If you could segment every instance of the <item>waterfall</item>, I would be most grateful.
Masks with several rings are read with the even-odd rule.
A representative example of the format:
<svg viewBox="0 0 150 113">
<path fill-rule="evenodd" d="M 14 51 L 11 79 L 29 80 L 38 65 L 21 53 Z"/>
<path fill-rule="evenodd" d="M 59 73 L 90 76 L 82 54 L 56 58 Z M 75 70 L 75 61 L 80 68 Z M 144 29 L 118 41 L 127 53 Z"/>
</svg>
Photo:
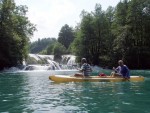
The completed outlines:
<svg viewBox="0 0 150 113">
<path fill-rule="evenodd" d="M 79 64 L 75 62 L 76 58 L 76 56 L 72 55 L 62 55 L 62 63 L 66 65 L 67 67 L 67 69 L 77 69 L 78 65 Z"/>
<path fill-rule="evenodd" d="M 76 56 L 72 55 L 62 55 L 62 58 L 60 63 L 57 62 L 52 59 L 54 59 L 54 55 L 45 55 L 33 54 L 29 54 L 29 57 L 26 62 L 26 68 L 25 66 L 24 70 L 54 70 L 69 69 L 76 69 L 77 65 L 77 63 L 75 61 Z"/>
<path fill-rule="evenodd" d="M 29 54 L 29 56 L 27 60 L 25 61 L 23 61 L 23 66 L 17 67 L 13 67 L 4 69 L 4 72 L 39 72 L 43 71 L 48 73 L 49 75 L 49 73 L 58 74 L 71 75 L 69 74 L 77 73 L 78 71 L 77 69 L 79 68 L 79 64 L 75 62 L 76 58 L 76 56 L 72 55 L 62 55 L 62 58 L 60 62 L 59 63 L 53 60 L 54 59 L 54 55 L 45 55 L 33 54 Z M 102 68 L 97 66 L 92 66 L 92 71 L 93 69 L 92 75 L 98 75 L 98 73 L 102 72 Z"/>
</svg>

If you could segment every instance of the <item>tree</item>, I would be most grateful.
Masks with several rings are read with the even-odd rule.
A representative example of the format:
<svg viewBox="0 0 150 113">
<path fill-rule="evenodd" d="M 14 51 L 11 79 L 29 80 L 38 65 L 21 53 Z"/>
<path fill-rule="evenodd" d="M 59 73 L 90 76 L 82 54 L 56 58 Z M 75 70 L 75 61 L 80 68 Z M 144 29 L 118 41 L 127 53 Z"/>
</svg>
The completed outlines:
<svg viewBox="0 0 150 113">
<path fill-rule="evenodd" d="M 106 15 L 104 11 L 102 11 L 101 6 L 100 4 L 96 4 L 95 9 L 95 11 L 90 13 L 84 11 L 83 10 L 81 14 L 82 18 L 80 26 L 80 29 L 79 29 L 74 42 L 73 43 L 72 47 L 74 51 L 75 51 L 77 56 L 79 56 L 79 58 L 84 57 L 86 57 L 89 61 L 95 65 L 100 65 L 98 64 L 105 65 L 102 63 L 108 59 L 107 57 L 106 57 L 108 53 L 107 51 L 109 46 L 108 41 L 110 39 L 109 36 L 111 36 L 109 32 L 111 31 L 109 27 L 109 22 L 106 18 Z"/>
<path fill-rule="evenodd" d="M 54 46 L 53 50 L 54 56 L 54 60 L 58 62 L 61 62 L 62 57 L 61 56 L 66 53 L 66 48 L 64 47 L 65 46 L 60 43 L 58 41 Z"/>
<path fill-rule="evenodd" d="M 129 26 L 127 24 L 128 6 L 128 0 L 123 0 L 121 3 L 121 1 L 117 4 L 114 17 L 114 20 L 112 24 L 112 32 L 115 38 L 113 42 L 113 48 L 112 46 L 113 50 L 113 61 L 117 62 L 119 58 L 120 59 L 126 60 L 127 51 L 130 47 L 130 44 L 128 44 L 132 41 L 130 36 L 128 35 L 131 35 L 128 29 L 129 29 Z"/>
<path fill-rule="evenodd" d="M 132 46 L 132 51 L 129 52 L 132 54 L 132 57 L 129 57 L 128 60 L 133 61 L 137 64 L 136 66 L 130 63 L 131 67 L 142 68 L 148 68 L 150 65 L 149 61 L 150 53 L 149 51 L 150 47 L 149 42 L 150 44 L 150 40 L 149 38 L 150 34 L 149 30 L 150 28 L 150 24 L 147 23 L 150 23 L 150 16 L 148 12 L 149 12 L 150 6 L 150 1 L 148 0 L 133 0 L 129 2 L 128 19 L 128 24 L 130 27 L 130 31 L 132 34 L 132 41 L 133 39 Z"/>
<path fill-rule="evenodd" d="M 81 16 L 81 22 L 77 27 L 75 31 L 75 39 L 71 45 L 71 49 L 75 54 L 78 58 L 85 57 L 94 64 L 97 64 L 101 66 L 107 66 L 111 67 L 115 65 L 118 60 L 121 59 L 128 65 L 130 69 L 141 69 L 141 68 L 145 69 L 150 67 L 150 59 L 149 61 L 150 53 L 149 51 L 150 47 L 150 37 L 149 39 L 150 33 L 149 31 L 150 27 L 150 1 L 148 0 L 123 0 L 119 2 L 115 8 L 111 7 L 110 7 L 105 11 L 103 11 L 100 4 L 96 4 L 94 12 L 89 13 L 85 11 L 82 11 Z"/>
<path fill-rule="evenodd" d="M 116 62 L 112 62 L 114 61 L 114 56 L 113 58 L 114 51 L 112 50 L 113 46 L 113 42 L 115 38 L 115 37 L 112 32 L 112 25 L 114 21 L 114 18 L 115 8 L 111 6 L 109 6 L 105 12 L 105 15 L 107 27 L 107 38 L 105 46 L 106 44 L 106 54 L 104 58 L 105 65 L 108 64 L 110 64 L 108 66 L 112 65 Z"/>
<path fill-rule="evenodd" d="M 28 20 L 26 16 L 27 8 L 26 6 L 16 6 L 14 2 L 14 0 L 1 0 L 0 5 L 0 44 L 0 63 L 1 61 L 0 69 L 2 69 L 5 67 L 18 66 L 16 65 L 22 64 L 22 61 L 27 57 L 28 49 L 28 44 L 30 36 L 34 34 L 32 33 L 36 30 L 34 25 Z"/>
<path fill-rule="evenodd" d="M 55 38 L 43 38 L 43 39 L 38 39 L 38 41 L 33 42 L 30 44 L 30 51 L 31 53 L 40 53 L 40 52 L 45 51 L 44 53 L 46 53 L 47 54 L 47 52 L 45 52 L 50 50 L 47 50 L 49 46 L 53 45 L 55 43 L 58 41 Z M 49 54 L 49 53 L 48 54 Z"/>
<path fill-rule="evenodd" d="M 108 45 L 108 43 L 110 39 L 111 34 L 110 31 L 110 27 L 109 29 L 110 25 L 108 24 L 110 24 L 107 18 L 109 17 L 107 15 L 106 17 L 106 12 L 102 10 L 101 6 L 100 4 L 96 4 L 94 14 L 94 30 L 95 36 L 94 47 L 92 47 L 96 50 L 93 51 L 93 57 L 94 55 L 93 59 L 95 59 L 94 64 L 99 63 L 96 65 L 101 64 L 101 66 L 105 65 L 107 60 L 108 63 L 109 59 L 108 57 L 109 50 L 108 52 L 109 48 L 109 46 L 110 42 Z"/>
<path fill-rule="evenodd" d="M 76 33 L 76 37 L 72 45 L 72 51 L 76 53 L 74 54 L 79 57 L 78 58 L 79 62 L 81 58 L 84 57 L 86 57 L 90 62 L 91 56 L 89 53 L 90 51 L 90 46 L 92 45 L 91 42 L 92 37 L 94 33 L 93 27 L 92 23 L 93 25 L 93 16 L 91 14 L 84 11 L 82 11 L 81 16 L 82 16 L 82 20 L 80 26 L 76 32 L 75 35 Z"/>
<path fill-rule="evenodd" d="M 148 24 L 150 21 L 150 15 L 148 14 L 147 13 L 150 6 L 149 7 L 150 1 L 148 0 L 133 0 L 129 1 L 125 0 L 123 2 L 119 2 L 117 6 L 115 16 L 115 20 L 113 23 L 113 32 L 116 38 L 115 39 L 113 45 L 114 45 L 113 50 L 115 54 L 114 55 L 116 59 L 113 60 L 122 59 L 129 65 L 130 68 L 148 68 L 150 65 L 149 60 L 150 54 L 149 49 L 150 47 L 148 43 L 150 43 L 149 37 L 150 35 L 148 31 L 148 30 L 150 27 L 150 25 Z M 146 7 L 146 11 L 145 9 Z"/>
<path fill-rule="evenodd" d="M 46 50 L 48 52 L 45 54 L 49 55 L 52 55 L 54 53 L 53 49 L 54 51 L 54 47 L 56 43 L 52 43 L 54 44 L 49 44 L 49 45 Z"/>
<path fill-rule="evenodd" d="M 59 33 L 58 42 L 65 46 L 66 48 L 67 49 L 68 49 L 70 45 L 73 41 L 74 40 L 74 36 L 73 29 L 66 24 L 61 28 L 61 29 Z"/>
</svg>

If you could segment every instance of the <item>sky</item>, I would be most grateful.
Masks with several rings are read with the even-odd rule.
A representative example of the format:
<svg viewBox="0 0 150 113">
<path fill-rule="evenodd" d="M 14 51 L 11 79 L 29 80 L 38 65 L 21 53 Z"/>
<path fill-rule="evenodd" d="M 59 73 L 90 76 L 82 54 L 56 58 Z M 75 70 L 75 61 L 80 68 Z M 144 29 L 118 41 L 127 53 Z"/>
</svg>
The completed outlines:
<svg viewBox="0 0 150 113">
<path fill-rule="evenodd" d="M 63 25 L 64 26 L 66 24 L 70 25 L 69 26 L 74 28 L 77 24 L 78 22 L 79 24 L 81 19 L 80 17 L 81 11 L 84 10 L 88 12 L 94 11 L 96 3 L 97 3 L 101 4 L 102 8 L 102 10 L 105 10 L 109 7 L 107 6 L 111 6 L 115 7 L 120 0 L 15 0 L 16 5 L 26 5 L 28 8 L 28 12 L 26 16 L 27 16 L 31 23 L 32 23 L 36 25 L 37 31 L 34 32 L 34 34 L 31 39 L 31 42 L 38 40 L 40 37 L 40 39 L 45 38 L 58 38 L 58 35 Z"/>
</svg>

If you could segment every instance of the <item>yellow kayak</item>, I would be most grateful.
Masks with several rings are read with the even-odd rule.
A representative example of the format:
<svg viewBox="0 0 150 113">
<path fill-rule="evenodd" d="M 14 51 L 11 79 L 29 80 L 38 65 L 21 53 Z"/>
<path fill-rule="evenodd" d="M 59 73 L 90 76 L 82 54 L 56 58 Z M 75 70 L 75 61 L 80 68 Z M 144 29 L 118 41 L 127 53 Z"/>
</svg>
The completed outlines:
<svg viewBox="0 0 150 113">
<path fill-rule="evenodd" d="M 139 82 L 144 81 L 144 77 L 142 76 L 130 76 L 130 79 L 127 79 L 119 77 L 112 77 L 108 76 L 104 77 L 95 76 L 85 77 L 79 77 L 64 75 L 52 75 L 48 77 L 50 78 L 49 79 L 55 82 L 120 82 L 124 81 Z"/>
</svg>

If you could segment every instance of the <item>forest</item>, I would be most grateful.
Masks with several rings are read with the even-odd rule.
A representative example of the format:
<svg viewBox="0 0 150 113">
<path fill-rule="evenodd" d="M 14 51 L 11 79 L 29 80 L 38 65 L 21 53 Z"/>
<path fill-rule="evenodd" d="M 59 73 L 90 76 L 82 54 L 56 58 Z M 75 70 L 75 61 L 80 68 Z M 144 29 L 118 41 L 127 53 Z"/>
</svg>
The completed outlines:
<svg viewBox="0 0 150 113">
<path fill-rule="evenodd" d="M 81 19 L 79 23 L 73 28 L 66 24 L 61 28 L 57 38 L 45 38 L 31 43 L 30 38 L 33 34 L 36 29 L 35 25 L 31 23 L 26 17 L 27 7 L 25 6 L 16 6 L 13 0 L 2 0 L 0 3 L 0 24 L 1 22 L 0 33 L 0 62 L 4 62 L 0 66 L 0 68 L 13 66 L 20 65 L 25 58 L 26 60 L 28 53 L 49 54 L 47 55 L 53 54 L 56 61 L 60 62 L 58 61 L 61 59 L 61 55 L 66 54 L 72 54 L 77 56 L 77 62 L 80 62 L 81 57 L 85 57 L 91 65 L 97 65 L 103 67 L 112 68 L 112 66 L 116 66 L 119 59 L 122 59 L 125 63 L 131 69 L 150 69 L 150 31 L 150 0 L 123 0 L 118 3 L 115 7 L 109 6 L 106 10 L 102 10 L 102 7 L 98 2 L 95 6 L 94 10 L 90 12 L 83 10 L 80 15 Z"/>
</svg>

